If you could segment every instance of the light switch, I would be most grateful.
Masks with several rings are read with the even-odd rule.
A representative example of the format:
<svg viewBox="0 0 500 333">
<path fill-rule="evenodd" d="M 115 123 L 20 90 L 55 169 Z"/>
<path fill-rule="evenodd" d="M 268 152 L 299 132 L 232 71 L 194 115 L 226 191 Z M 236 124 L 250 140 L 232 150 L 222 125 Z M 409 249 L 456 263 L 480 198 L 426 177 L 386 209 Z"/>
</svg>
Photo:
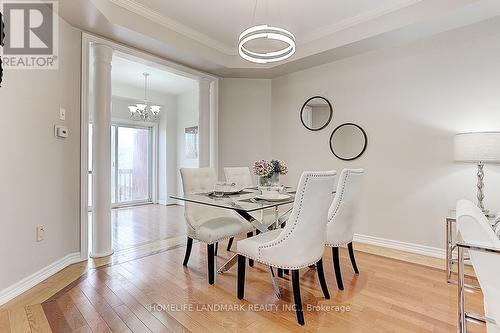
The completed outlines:
<svg viewBox="0 0 500 333">
<path fill-rule="evenodd" d="M 64 121 L 66 118 L 66 110 L 64 108 L 60 108 L 59 117 L 59 119 Z"/>
<path fill-rule="evenodd" d="M 37 241 L 40 242 L 44 240 L 45 238 L 45 226 L 43 225 L 38 225 L 36 229 L 37 237 Z"/>
</svg>

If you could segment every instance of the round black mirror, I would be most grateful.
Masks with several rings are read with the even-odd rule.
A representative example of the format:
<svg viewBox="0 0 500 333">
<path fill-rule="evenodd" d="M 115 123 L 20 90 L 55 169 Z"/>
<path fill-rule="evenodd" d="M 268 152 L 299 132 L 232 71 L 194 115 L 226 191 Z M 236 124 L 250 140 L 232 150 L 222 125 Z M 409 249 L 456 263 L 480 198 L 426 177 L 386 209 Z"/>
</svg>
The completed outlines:
<svg viewBox="0 0 500 333">
<path fill-rule="evenodd" d="M 350 161 L 359 158 L 365 151 L 367 147 L 367 136 L 365 131 L 358 125 L 351 123 L 346 123 L 337 127 L 332 133 L 330 139 L 330 148 L 333 154 L 338 158 L 345 161 Z"/>
<path fill-rule="evenodd" d="M 302 107 L 300 115 L 301 121 L 304 126 L 308 129 L 312 131 L 318 131 L 326 127 L 330 122 L 332 118 L 333 114 L 333 110 L 330 102 L 326 98 L 319 96 L 315 96 L 310 98 L 306 101 Z"/>
</svg>

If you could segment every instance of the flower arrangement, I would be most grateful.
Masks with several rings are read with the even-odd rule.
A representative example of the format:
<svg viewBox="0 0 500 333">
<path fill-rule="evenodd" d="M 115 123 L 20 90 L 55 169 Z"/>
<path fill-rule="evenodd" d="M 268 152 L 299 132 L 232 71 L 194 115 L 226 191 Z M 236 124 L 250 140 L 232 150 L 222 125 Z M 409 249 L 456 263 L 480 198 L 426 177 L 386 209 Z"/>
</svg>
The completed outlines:
<svg viewBox="0 0 500 333">
<path fill-rule="evenodd" d="M 286 175 L 288 172 L 288 168 L 284 162 L 280 160 L 271 160 L 270 163 L 273 167 L 273 173 L 278 173 L 282 175 Z"/>
<path fill-rule="evenodd" d="M 284 175 L 288 173 L 288 168 L 284 162 L 280 160 L 275 159 L 270 161 L 264 160 L 260 160 L 255 162 L 253 168 L 254 174 L 261 177 L 270 177 L 274 174 L 279 174 Z"/>
<path fill-rule="evenodd" d="M 267 177 L 271 175 L 273 172 L 273 167 L 269 161 L 263 160 L 259 160 L 254 163 L 253 170 L 255 175 L 263 177 Z"/>
</svg>

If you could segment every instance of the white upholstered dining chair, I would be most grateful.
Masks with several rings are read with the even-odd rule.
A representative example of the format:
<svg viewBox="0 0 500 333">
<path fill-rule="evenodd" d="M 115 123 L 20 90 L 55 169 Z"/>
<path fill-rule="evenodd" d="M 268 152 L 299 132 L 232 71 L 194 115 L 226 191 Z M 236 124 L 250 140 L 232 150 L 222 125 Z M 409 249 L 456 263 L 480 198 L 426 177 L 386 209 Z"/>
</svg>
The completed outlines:
<svg viewBox="0 0 500 333">
<path fill-rule="evenodd" d="M 341 273 L 339 251 L 339 247 L 347 245 L 352 265 L 356 274 L 360 274 L 356 262 L 352 243 L 354 234 L 353 225 L 358 205 L 362 191 L 364 170 L 362 169 L 343 169 L 339 177 L 336 194 L 329 210 L 328 217 L 326 246 L 332 248 L 333 261 L 337 285 L 340 290 L 344 289 Z"/>
<path fill-rule="evenodd" d="M 249 167 L 225 167 L 224 170 L 226 181 L 230 183 L 235 183 L 237 187 L 248 188 L 254 187 L 253 179 Z"/>
<path fill-rule="evenodd" d="M 334 183 L 335 171 L 327 171 L 325 172 L 304 172 L 299 182 L 292 211 L 285 227 L 271 231 L 237 242 L 238 262 L 238 281 L 237 294 L 239 299 L 243 299 L 244 293 L 246 258 L 252 259 L 265 265 L 282 269 L 288 269 L 292 271 L 292 283 L 297 319 L 302 326 L 304 321 L 300 291 L 299 269 L 316 264 L 319 279 L 325 298 L 329 299 L 329 295 L 323 272 L 322 258 L 326 239 L 326 227 L 328 208 L 331 202 Z"/>
<path fill-rule="evenodd" d="M 210 284 L 213 284 L 215 279 L 215 244 L 222 240 L 253 231 L 253 226 L 234 211 L 226 209 L 206 206 L 188 202 L 185 202 L 185 216 L 187 231 L 187 246 L 183 265 L 187 266 L 191 251 L 193 240 L 197 240 L 207 244 L 208 274 Z M 184 194 L 205 193 L 213 191 L 217 178 L 215 169 L 209 168 L 180 168 Z"/>
<path fill-rule="evenodd" d="M 486 324 L 488 333 L 500 333 L 500 287 L 498 281 L 500 274 L 500 240 L 496 235 L 488 220 L 480 209 L 472 202 L 468 200 L 459 200 L 456 207 L 458 262 L 458 286 L 459 290 L 458 311 L 459 315 L 458 326 L 458 333 L 467 333 L 467 321 L 470 319 L 482 322 Z M 470 258 L 480 286 L 484 299 L 484 317 L 466 312 L 465 303 L 465 292 L 467 288 L 464 282 L 464 250 L 468 250 Z"/>
</svg>

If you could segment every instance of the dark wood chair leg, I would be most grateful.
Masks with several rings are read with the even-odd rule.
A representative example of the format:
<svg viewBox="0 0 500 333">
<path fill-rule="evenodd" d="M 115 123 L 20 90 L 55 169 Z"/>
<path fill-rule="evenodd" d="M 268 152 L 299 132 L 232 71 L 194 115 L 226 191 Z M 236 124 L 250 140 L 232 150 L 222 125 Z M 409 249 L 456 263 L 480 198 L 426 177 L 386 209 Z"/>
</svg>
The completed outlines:
<svg viewBox="0 0 500 333">
<path fill-rule="evenodd" d="M 348 249 L 351 262 L 355 273 L 358 274 L 359 274 L 359 271 L 356 263 L 355 256 L 353 248 L 353 246 L 352 242 L 348 244 Z"/>
<path fill-rule="evenodd" d="M 318 276 L 320 283 L 324 296 L 326 299 L 330 299 L 330 295 L 328 289 L 324 273 L 322 258 L 316 264 Z"/>
<path fill-rule="evenodd" d="M 337 247 L 333 247 L 332 250 L 334 269 L 338 287 L 339 290 L 344 290 L 344 288 L 341 273 L 340 265 L 339 248 Z"/>
<path fill-rule="evenodd" d="M 283 278 L 283 269 L 279 268 L 278 269 L 277 273 L 279 278 Z"/>
<path fill-rule="evenodd" d="M 254 261 L 253 259 L 249 259 L 249 266 L 252 267 L 254 266 Z M 249 232 L 248 234 L 247 232 L 247 238 L 253 237 L 253 232 Z"/>
<path fill-rule="evenodd" d="M 183 263 L 184 266 L 187 266 L 190 256 L 193 242 L 193 239 L 189 237 L 187 237 L 187 244 L 186 248 L 185 257 Z"/>
<path fill-rule="evenodd" d="M 217 256 L 218 252 L 218 242 L 216 242 L 215 245 L 214 255 Z"/>
<path fill-rule="evenodd" d="M 244 298 L 245 278 L 246 261 L 246 257 L 242 255 L 238 255 L 238 266 L 237 287 L 237 296 L 240 300 Z"/>
<path fill-rule="evenodd" d="M 213 285 L 214 284 L 215 276 L 215 244 L 207 244 L 207 250 L 208 270 L 209 284 Z"/>
<path fill-rule="evenodd" d="M 300 325 L 304 325 L 305 324 L 302 306 L 300 290 L 299 271 L 300 270 L 292 270 L 292 280 L 294 299 L 296 310 L 297 320 Z"/>
<path fill-rule="evenodd" d="M 231 247 L 233 243 L 234 239 L 234 237 L 231 237 L 228 242 L 227 249 L 228 252 L 231 251 Z"/>
</svg>

